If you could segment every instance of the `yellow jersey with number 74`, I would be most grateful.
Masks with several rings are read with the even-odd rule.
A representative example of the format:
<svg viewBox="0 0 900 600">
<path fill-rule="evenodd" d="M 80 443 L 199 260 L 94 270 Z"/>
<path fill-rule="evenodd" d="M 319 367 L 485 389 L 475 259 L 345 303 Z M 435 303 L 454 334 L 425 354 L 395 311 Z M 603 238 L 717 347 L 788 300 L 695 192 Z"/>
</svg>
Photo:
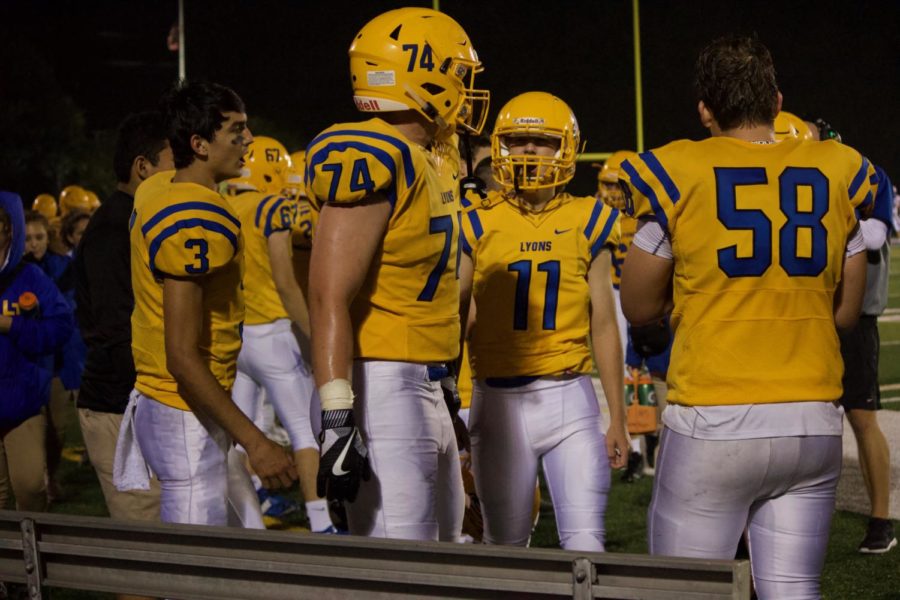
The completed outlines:
<svg viewBox="0 0 900 600">
<path fill-rule="evenodd" d="M 376 118 L 365 122 L 334 125 L 315 138 L 307 149 L 306 187 L 309 201 L 317 211 L 329 204 L 352 204 L 377 193 L 390 202 L 391 212 L 381 247 L 375 257 L 362 287 L 352 303 L 351 314 L 355 336 L 355 356 L 361 358 L 428 363 L 453 360 L 459 355 L 459 244 L 458 154 L 452 144 L 440 145 L 437 150 L 428 150 L 408 140 L 396 129 L 381 119 Z"/>
<path fill-rule="evenodd" d="M 243 261 L 240 221 L 225 199 L 216 192 L 195 183 L 172 183 L 173 171 L 165 171 L 150 177 L 139 186 L 135 198 L 134 209 L 129 223 L 131 247 L 131 273 L 135 302 L 132 318 L 132 347 L 137 375 L 136 389 L 159 402 L 178 409 L 191 410 L 177 392 L 177 383 L 166 367 L 165 324 L 163 313 L 163 284 L 166 277 L 195 279 L 203 290 L 200 352 L 207 366 L 224 389 L 230 390 L 235 379 L 237 356 L 241 346 L 241 328 L 244 315 L 244 305 L 241 284 Z"/>
</svg>

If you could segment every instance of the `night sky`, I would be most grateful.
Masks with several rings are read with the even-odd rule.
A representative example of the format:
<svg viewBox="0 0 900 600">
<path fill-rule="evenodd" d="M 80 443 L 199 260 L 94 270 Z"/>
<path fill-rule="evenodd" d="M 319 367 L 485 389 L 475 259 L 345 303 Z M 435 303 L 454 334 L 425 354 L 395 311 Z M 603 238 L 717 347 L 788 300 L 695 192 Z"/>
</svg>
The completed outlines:
<svg viewBox="0 0 900 600">
<path fill-rule="evenodd" d="M 720 34 L 756 32 L 773 53 L 786 110 L 802 115 L 825 117 L 845 139 L 900 181 L 900 156 L 897 151 L 900 86 L 900 2 L 803 1 L 789 3 L 703 0 L 687 2 L 644 0 L 641 4 L 645 140 L 647 149 L 678 138 L 700 139 L 706 134 L 697 121 L 692 82 L 693 63 L 701 47 Z M 231 85 L 246 101 L 254 134 L 277 132 L 292 151 L 333 122 L 360 119 L 351 101 L 346 49 L 358 29 L 375 14 L 410 3 L 378 1 L 274 2 L 186 0 L 187 75 Z M 564 2 L 443 0 L 440 8 L 458 20 L 468 32 L 486 68 L 478 85 L 492 90 L 492 114 L 514 94 L 536 89 L 555 93 L 570 104 L 578 117 L 590 153 L 635 147 L 631 1 Z M 3 1 L 0 35 L 20 37 L 51 65 L 62 89 L 85 113 L 88 130 L 112 130 L 126 113 L 153 106 L 160 93 L 177 74 L 177 55 L 166 48 L 166 36 L 178 13 L 176 0 L 151 2 Z M 593 169 L 582 163 L 572 191 L 590 194 L 594 188 Z"/>
</svg>

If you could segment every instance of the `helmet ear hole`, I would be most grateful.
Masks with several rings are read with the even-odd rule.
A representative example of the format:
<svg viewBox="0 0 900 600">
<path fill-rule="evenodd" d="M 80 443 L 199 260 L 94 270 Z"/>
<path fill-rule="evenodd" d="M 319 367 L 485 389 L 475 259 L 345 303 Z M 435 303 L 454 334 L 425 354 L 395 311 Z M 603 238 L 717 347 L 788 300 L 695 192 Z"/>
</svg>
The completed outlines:
<svg viewBox="0 0 900 600">
<path fill-rule="evenodd" d="M 445 88 L 436 84 L 430 82 L 426 82 L 421 85 L 421 87 L 432 95 L 437 95 L 443 93 L 445 90 Z"/>
</svg>

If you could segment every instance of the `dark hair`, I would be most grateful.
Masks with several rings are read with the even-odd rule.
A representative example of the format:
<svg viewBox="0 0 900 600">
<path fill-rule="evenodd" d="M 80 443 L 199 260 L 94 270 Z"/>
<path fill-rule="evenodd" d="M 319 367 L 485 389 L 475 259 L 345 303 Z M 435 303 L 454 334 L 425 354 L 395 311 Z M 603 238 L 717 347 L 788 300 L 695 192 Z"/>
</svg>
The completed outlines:
<svg viewBox="0 0 900 600">
<path fill-rule="evenodd" d="M 159 160 L 159 154 L 165 147 L 167 137 L 161 114 L 157 111 L 148 111 L 128 115 L 119 127 L 113 162 L 114 171 L 118 182 L 127 184 L 131 178 L 131 170 L 135 159 L 140 156 L 144 157 L 156 166 Z"/>
<path fill-rule="evenodd" d="M 175 167 L 179 169 L 189 166 L 193 161 L 195 156 L 190 144 L 191 136 L 197 135 L 211 142 L 225 120 L 223 112 L 245 112 L 244 102 L 232 89 L 215 83 L 199 81 L 200 82 L 177 82 L 163 96 L 160 102 L 160 110 L 163 116 L 168 140 L 172 149 Z"/>
<path fill-rule="evenodd" d="M 696 88 L 699 100 L 703 101 L 722 130 L 772 123 L 777 113 L 778 95 L 775 70 L 770 51 L 754 36 L 729 35 L 715 40 L 701 51 L 695 66 Z"/>
<path fill-rule="evenodd" d="M 49 235 L 50 229 L 49 220 L 43 215 L 35 211 L 30 210 L 26 210 L 24 216 L 24 221 L 26 226 L 31 223 L 39 223 L 47 230 Z"/>
<path fill-rule="evenodd" d="M 73 234 L 77 224 L 82 220 L 90 220 L 90 215 L 84 212 L 75 210 L 75 211 L 70 212 L 63 217 L 60 229 L 60 234 L 62 241 L 67 247 L 70 247 L 69 237 Z"/>
<path fill-rule="evenodd" d="M 486 147 L 491 148 L 491 141 L 489 137 L 485 135 L 479 135 L 477 136 L 470 136 L 469 141 L 473 156 L 477 153 L 478 149 Z M 458 147 L 461 160 L 466 162 L 468 155 L 468 148 L 462 136 L 459 137 Z"/>
</svg>

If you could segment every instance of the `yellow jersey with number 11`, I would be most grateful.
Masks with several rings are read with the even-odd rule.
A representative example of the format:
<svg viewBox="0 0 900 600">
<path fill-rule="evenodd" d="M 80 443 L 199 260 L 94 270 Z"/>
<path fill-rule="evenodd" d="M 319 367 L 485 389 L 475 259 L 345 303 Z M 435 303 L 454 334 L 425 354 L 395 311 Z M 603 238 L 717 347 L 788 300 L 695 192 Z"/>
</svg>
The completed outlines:
<svg viewBox="0 0 900 600">
<path fill-rule="evenodd" d="M 874 171 L 868 161 L 851 148 L 832 141 L 813 142 L 790 139 L 774 144 L 756 144 L 729 137 L 714 137 L 700 142 L 677 141 L 624 162 L 620 171 L 632 191 L 625 208 L 635 216 L 653 218 L 670 234 L 674 258 L 674 308 L 671 318 L 674 339 L 667 378 L 669 402 L 688 405 L 708 405 L 837 400 L 841 394 L 842 363 L 833 315 L 835 291 L 840 283 L 848 238 L 856 224 L 854 208 L 871 202 Z"/>
<path fill-rule="evenodd" d="M 326 204 L 350 204 L 379 193 L 391 203 L 391 212 L 381 247 L 351 308 L 355 337 L 355 357 L 362 358 L 427 363 L 451 361 L 458 356 L 460 335 L 458 266 L 459 204 L 457 187 L 458 155 L 442 147 L 443 154 L 430 151 L 410 141 L 388 123 L 376 118 L 365 122 L 334 125 L 313 140 L 307 150 L 306 184 L 309 201 L 318 211 Z"/>
<path fill-rule="evenodd" d="M 587 278 L 591 263 L 603 249 L 609 249 L 619 242 L 618 211 L 591 197 L 575 197 L 566 193 L 559 194 L 540 212 L 535 213 L 519 205 L 516 199 L 493 191 L 486 199 L 466 208 L 463 218 L 463 249 L 472 259 L 474 267 L 473 294 L 477 317 L 469 342 L 472 369 L 476 379 L 592 372 L 593 364 L 590 349 L 590 293 Z"/>
<path fill-rule="evenodd" d="M 240 222 L 224 198 L 214 191 L 197 184 L 172 182 L 175 171 L 164 171 L 149 178 L 138 187 L 129 226 L 131 246 L 131 273 L 135 302 L 132 318 L 132 347 L 137 375 L 136 389 L 157 401 L 178 409 L 191 410 L 177 392 L 177 383 L 166 368 L 165 327 L 163 312 L 163 284 L 166 277 L 193 278 L 202 286 L 203 297 L 200 351 L 205 363 L 224 389 L 230 390 L 235 379 L 237 356 L 241 346 L 240 328 L 244 317 L 244 306 L 241 285 L 243 260 Z"/>
</svg>

